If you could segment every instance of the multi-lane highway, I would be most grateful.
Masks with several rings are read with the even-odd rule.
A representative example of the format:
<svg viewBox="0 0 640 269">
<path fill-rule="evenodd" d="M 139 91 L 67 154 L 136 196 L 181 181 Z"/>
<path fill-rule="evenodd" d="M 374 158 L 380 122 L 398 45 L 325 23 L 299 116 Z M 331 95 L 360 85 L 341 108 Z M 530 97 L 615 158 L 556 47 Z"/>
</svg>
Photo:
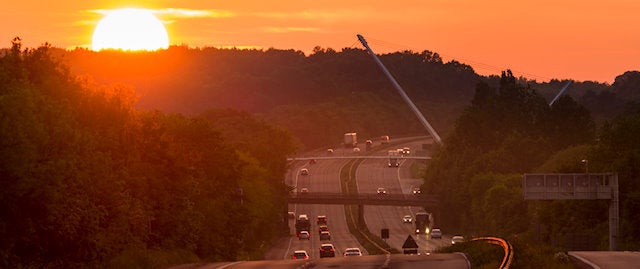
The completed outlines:
<svg viewBox="0 0 640 269">
<path fill-rule="evenodd" d="M 283 259 L 289 259 L 294 250 L 306 250 L 309 255 L 313 258 L 320 258 L 319 249 L 322 243 L 329 243 L 333 244 L 336 250 L 336 256 L 341 256 L 346 248 L 351 247 L 358 247 L 366 254 L 366 250 L 361 246 L 353 235 L 349 232 L 345 217 L 344 205 L 323 205 L 301 204 L 293 204 L 289 206 L 289 211 L 294 212 L 296 216 L 306 214 L 311 220 L 311 240 L 299 240 L 295 235 L 295 219 L 290 219 L 290 238 L 286 248 L 282 253 Z M 323 160 L 313 164 L 306 162 L 300 162 L 292 168 L 286 180 L 287 184 L 297 187 L 294 191 L 299 191 L 305 187 L 310 193 L 317 192 L 341 193 L 340 178 L 340 168 L 346 164 L 349 160 L 345 159 L 335 159 L 333 160 Z M 316 222 L 317 215 L 325 215 L 328 220 L 327 225 L 331 234 L 331 240 L 327 241 L 322 241 L 319 239 L 318 226 Z M 352 153 L 346 149 L 336 149 L 333 154 L 341 155 Z M 309 175 L 300 175 L 299 170 L 302 168 L 306 168 L 310 171 Z"/>
<path fill-rule="evenodd" d="M 337 268 L 427 268 L 470 268 L 467 259 L 461 254 L 432 254 L 434 249 L 449 242 L 446 238 L 440 239 L 430 239 L 424 235 L 416 237 L 413 223 L 406 224 L 401 221 L 404 215 L 413 215 L 422 209 L 417 207 L 387 206 L 365 206 L 365 222 L 372 233 L 379 234 L 381 228 L 388 228 L 390 237 L 386 242 L 392 247 L 401 251 L 404 242 L 408 235 L 413 235 L 419 246 L 419 255 L 405 255 L 401 254 L 385 255 L 368 255 L 366 250 L 349 231 L 347 224 L 344 205 L 302 204 L 289 204 L 289 211 L 295 212 L 296 217 L 305 213 L 311 221 L 310 240 L 296 238 L 295 225 L 295 217 L 289 220 L 289 237 L 283 240 L 269 251 L 264 261 L 252 261 L 186 265 L 177 268 Z M 383 187 L 391 194 L 411 194 L 412 188 L 421 185 L 421 179 L 413 178 L 410 172 L 410 165 L 414 160 L 403 159 L 399 168 L 388 168 L 388 159 L 365 159 L 356 169 L 357 188 L 359 193 L 376 193 L 377 188 Z M 314 165 L 307 161 L 295 161 L 285 179 L 285 183 L 295 187 L 295 193 L 305 188 L 309 192 L 338 193 L 342 192 L 340 182 L 340 170 L 351 160 L 339 158 L 318 160 Z M 390 148 L 378 144 L 371 149 L 379 152 L 366 152 L 363 146 L 360 152 L 355 152 L 351 149 L 335 148 L 333 153 L 322 151 L 313 154 L 317 156 L 360 156 L 371 153 L 383 156 Z M 320 241 L 316 219 L 319 214 L 327 216 L 331 240 Z M 336 258 L 320 258 L 319 250 L 322 243 L 332 243 L 336 251 Z M 359 247 L 365 256 L 359 257 L 343 257 L 344 250 L 350 247 Z M 310 256 L 309 260 L 291 260 L 291 256 L 295 250 L 305 250 Z M 415 150 L 420 148 L 426 140 L 414 141 L 406 144 L 392 146 L 401 148 L 407 146 Z M 302 167 L 308 169 L 309 175 L 300 175 Z"/>
<path fill-rule="evenodd" d="M 391 247 L 402 251 L 402 245 L 410 234 L 415 239 L 418 244 L 420 253 L 429 253 L 439 247 L 450 243 L 450 237 L 445 235 L 440 239 L 432 239 L 423 234 L 419 236 L 415 234 L 415 223 L 402 223 L 403 216 L 410 215 L 415 219 L 415 213 L 424 209 L 418 207 L 400 206 L 365 206 L 364 212 L 365 220 L 368 228 L 372 233 L 380 235 L 380 231 L 384 228 L 389 229 L 389 237 L 386 241 Z M 422 183 L 422 179 L 412 176 L 410 170 L 411 164 L 417 160 L 409 159 L 401 159 L 399 168 L 393 167 L 388 167 L 388 160 L 382 159 L 367 159 L 361 163 L 358 168 L 356 176 L 358 184 L 358 191 L 366 193 L 376 193 L 378 188 L 382 187 L 386 189 L 387 195 L 396 194 L 412 194 L 412 188 L 419 187 Z M 417 141 L 407 144 L 402 145 L 411 148 L 414 155 L 425 141 Z"/>
</svg>

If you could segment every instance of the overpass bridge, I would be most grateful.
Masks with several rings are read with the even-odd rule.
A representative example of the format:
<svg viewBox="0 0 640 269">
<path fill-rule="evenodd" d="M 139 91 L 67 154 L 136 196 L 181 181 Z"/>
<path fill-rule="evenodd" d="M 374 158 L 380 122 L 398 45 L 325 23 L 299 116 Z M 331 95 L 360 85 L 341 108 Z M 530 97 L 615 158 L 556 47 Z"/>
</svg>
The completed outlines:
<svg viewBox="0 0 640 269">
<path fill-rule="evenodd" d="M 312 159 L 316 160 L 339 159 L 389 159 L 389 155 L 342 155 L 340 156 L 331 156 L 303 157 L 293 157 L 287 158 L 287 161 L 308 160 L 312 160 Z M 398 156 L 397 158 L 398 160 L 407 159 L 430 160 L 432 157 L 424 156 Z"/>
<path fill-rule="evenodd" d="M 422 207 L 431 214 L 436 215 L 440 214 L 438 207 L 438 196 L 421 194 L 415 195 L 393 194 L 349 193 L 319 193 L 293 193 L 288 198 L 288 203 L 297 204 L 333 204 L 354 205 L 358 205 L 358 220 L 361 225 L 366 225 L 364 219 L 364 205 L 404 206 L 415 206 Z"/>
<path fill-rule="evenodd" d="M 293 193 L 288 198 L 288 203 L 297 204 L 332 204 L 355 205 L 377 205 L 400 206 L 422 206 L 435 208 L 438 204 L 438 196 L 434 195 L 428 195 L 420 194 L 416 195 L 392 194 L 352 193 L 354 194 L 338 193 L 326 193 L 319 192 L 315 193 Z"/>
</svg>

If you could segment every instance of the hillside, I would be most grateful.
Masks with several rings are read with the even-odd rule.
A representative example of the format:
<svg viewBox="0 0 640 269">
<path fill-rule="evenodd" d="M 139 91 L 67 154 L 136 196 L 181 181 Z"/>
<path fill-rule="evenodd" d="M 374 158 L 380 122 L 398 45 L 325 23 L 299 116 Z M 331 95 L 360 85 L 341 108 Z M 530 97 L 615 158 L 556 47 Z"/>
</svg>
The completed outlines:
<svg viewBox="0 0 640 269">
<path fill-rule="evenodd" d="M 246 111 L 288 129 L 309 148 L 325 146 L 339 141 L 342 133 L 349 131 L 359 132 L 363 138 L 388 134 L 392 137 L 427 133 L 369 55 L 363 49 L 345 48 L 340 51 L 316 47 L 310 56 L 295 50 L 249 50 L 206 48 L 196 49 L 174 46 L 164 51 L 140 53 L 124 53 L 116 51 L 95 52 L 81 49 L 61 53 L 64 60 L 75 74 L 88 75 L 100 83 L 131 85 L 140 97 L 135 107 L 146 110 L 157 110 L 194 115 L 212 108 L 229 108 Z M 429 51 L 416 52 L 404 51 L 380 56 L 383 62 L 442 137 L 449 133 L 457 117 L 470 103 L 477 83 L 484 81 L 495 87 L 499 80 L 498 76 L 484 77 L 476 74 L 470 66 L 454 61 L 444 62 L 437 53 Z M 567 93 L 593 112 L 596 122 L 612 117 L 629 98 L 635 97 L 628 88 L 639 80 L 638 71 L 623 74 L 625 83 L 603 84 L 595 82 L 574 82 Z M 544 84 L 519 77 L 519 83 L 528 85 L 550 101 L 566 82 L 554 80 Z"/>
</svg>

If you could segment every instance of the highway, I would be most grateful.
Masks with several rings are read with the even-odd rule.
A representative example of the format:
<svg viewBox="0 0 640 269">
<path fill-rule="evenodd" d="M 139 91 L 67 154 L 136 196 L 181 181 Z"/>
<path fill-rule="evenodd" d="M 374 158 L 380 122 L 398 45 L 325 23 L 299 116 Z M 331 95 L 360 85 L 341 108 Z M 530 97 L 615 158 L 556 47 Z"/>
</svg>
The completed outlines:
<svg viewBox="0 0 640 269">
<path fill-rule="evenodd" d="M 570 251 L 568 254 L 576 260 L 579 265 L 578 268 L 609 269 L 615 269 L 640 268 L 640 252 L 634 251 Z"/>
<path fill-rule="evenodd" d="M 289 218 L 289 236 L 280 240 L 265 256 L 265 261 L 248 261 L 202 264 L 188 264 L 175 267 L 180 269 L 205 268 L 337 268 L 470 268 L 468 261 L 462 254 L 432 254 L 436 247 L 450 243 L 448 239 L 429 239 L 425 236 L 415 237 L 414 224 L 402 224 L 402 216 L 420 211 L 419 207 L 393 206 L 365 206 L 365 220 L 371 233 L 379 235 L 381 227 L 390 229 L 390 237 L 387 241 L 392 247 L 402 251 L 401 247 L 408 235 L 414 236 L 419 246 L 419 255 L 392 254 L 388 255 L 369 255 L 364 247 L 360 245 L 354 236 L 349 232 L 343 205 L 303 204 L 290 204 L 288 210 L 295 213 L 295 215 L 306 214 L 311 221 L 311 240 L 299 240 L 295 235 L 295 218 Z M 403 160 L 399 168 L 387 168 L 388 159 L 365 159 L 357 168 L 356 173 L 357 186 L 360 193 L 376 193 L 377 187 L 384 187 L 389 192 L 410 194 L 413 186 L 421 185 L 421 179 L 412 178 L 409 168 L 411 162 L 424 160 Z M 340 169 L 351 160 L 342 158 L 326 158 L 312 164 L 305 160 L 295 160 L 285 178 L 285 183 L 295 187 L 294 192 L 298 192 L 305 187 L 309 192 L 342 193 L 340 182 Z M 381 154 L 389 149 L 376 145 L 373 149 L 379 152 L 365 152 L 364 145 L 358 154 L 351 149 L 335 148 L 332 155 L 324 150 L 315 152 L 316 156 L 360 156 L 371 153 Z M 319 214 L 327 216 L 331 241 L 320 241 L 316 219 Z M 320 258 L 319 250 L 321 243 L 332 243 L 336 251 L 336 258 Z M 343 251 L 349 247 L 359 247 L 364 255 L 360 257 L 343 257 Z M 305 250 L 310 255 L 310 260 L 291 260 L 291 255 L 296 250 Z M 417 150 L 425 140 L 403 145 Z M 298 172 L 303 168 L 308 169 L 310 175 L 302 175 Z"/>
<path fill-rule="evenodd" d="M 419 236 L 415 235 L 415 223 L 403 223 L 402 219 L 404 215 L 410 215 L 414 217 L 416 212 L 424 210 L 420 207 L 398 206 L 365 206 L 365 221 L 369 230 L 373 233 L 380 236 L 381 229 L 385 228 L 389 229 L 389 238 L 385 241 L 392 247 L 402 252 L 402 245 L 410 234 L 415 239 L 419 247 L 419 253 L 430 253 L 437 248 L 450 243 L 450 237 L 445 235 L 440 239 L 431 239 L 424 234 Z M 412 163 L 421 160 L 405 159 L 401 160 L 398 168 L 392 167 L 388 167 L 388 160 L 376 159 L 367 159 L 361 163 L 356 175 L 359 192 L 372 193 L 376 193 L 378 187 L 386 188 L 387 195 L 398 194 L 412 194 L 413 187 L 419 187 L 422 183 L 422 179 L 412 177 L 410 169 Z M 425 141 L 418 141 L 402 146 L 409 146 L 414 155 Z"/>
<path fill-rule="evenodd" d="M 311 240 L 299 240 L 295 235 L 295 219 L 290 219 L 289 223 L 290 229 L 290 237 L 287 245 L 287 249 L 282 252 L 282 259 L 289 259 L 294 250 L 306 250 L 311 258 L 319 258 L 319 249 L 322 243 L 329 243 L 333 244 L 336 250 L 336 256 L 342 256 L 343 251 L 349 247 L 359 247 L 366 255 L 366 250 L 361 246 L 353 235 L 349 232 L 345 217 L 344 209 L 343 205 L 293 204 L 289 206 L 289 211 L 295 212 L 296 216 L 303 214 L 308 215 L 311 221 Z M 341 193 L 340 178 L 340 168 L 350 160 L 346 159 L 319 160 L 316 164 L 310 164 L 305 161 L 296 162 L 286 179 L 286 183 L 292 186 L 297 186 L 294 191 L 298 191 L 302 188 L 307 188 L 310 193 L 315 192 L 324 192 Z M 323 215 L 327 216 L 329 230 L 331 234 L 331 241 L 319 241 L 318 225 L 315 222 L 318 215 Z M 352 154 L 351 149 L 335 149 L 333 154 L 337 155 Z M 301 175 L 298 171 L 302 168 L 309 168 L 310 174 L 306 176 Z M 325 151 L 319 154 L 327 154 Z"/>
<path fill-rule="evenodd" d="M 411 268 L 430 268 L 447 269 L 470 268 L 463 254 L 452 254 L 414 255 L 395 254 L 393 255 L 371 255 L 359 257 L 343 257 L 319 259 L 301 260 L 274 260 L 252 261 L 227 262 L 204 264 L 188 264 L 171 268 L 173 269 L 261 269 L 265 268 L 274 269 L 293 269 L 308 268 L 321 269 L 352 268 L 365 269 L 396 268 L 400 269 Z"/>
</svg>

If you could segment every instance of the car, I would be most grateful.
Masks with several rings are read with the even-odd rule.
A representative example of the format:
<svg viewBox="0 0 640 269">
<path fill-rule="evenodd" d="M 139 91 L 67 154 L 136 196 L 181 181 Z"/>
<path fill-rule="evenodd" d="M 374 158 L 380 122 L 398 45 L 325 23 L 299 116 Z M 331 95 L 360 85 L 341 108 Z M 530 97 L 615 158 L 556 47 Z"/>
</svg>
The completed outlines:
<svg viewBox="0 0 640 269">
<path fill-rule="evenodd" d="M 319 225 L 318 227 L 318 231 L 319 235 L 320 233 L 325 231 L 329 231 L 329 229 L 327 225 Z"/>
<path fill-rule="evenodd" d="M 326 216 L 324 215 L 318 215 L 317 218 L 316 222 L 318 225 L 323 224 L 325 224 L 326 225 L 328 220 Z"/>
<path fill-rule="evenodd" d="M 360 249 L 355 247 L 353 248 L 348 248 L 344 250 L 343 256 L 347 257 L 350 256 L 361 256 L 363 255 Z"/>
<path fill-rule="evenodd" d="M 382 195 L 385 194 L 386 194 L 386 189 L 381 187 L 377 189 L 377 193 Z"/>
<path fill-rule="evenodd" d="M 365 144 L 366 146 L 365 148 L 367 151 L 371 150 L 371 149 L 373 145 L 373 141 L 371 140 L 366 140 Z"/>
<path fill-rule="evenodd" d="M 307 168 L 304 168 L 300 169 L 300 175 L 307 176 L 305 175 L 309 175 L 309 170 Z"/>
<path fill-rule="evenodd" d="M 309 162 L 309 164 L 316 164 L 316 160 L 314 159 L 310 159 Z"/>
<path fill-rule="evenodd" d="M 334 153 L 334 149 L 330 148 L 328 149 L 327 150 L 328 155 L 329 154 L 333 154 Z"/>
<path fill-rule="evenodd" d="M 412 191 L 413 194 L 416 195 L 421 194 L 421 189 L 418 187 L 414 187 Z"/>
<path fill-rule="evenodd" d="M 432 239 L 434 239 L 438 238 L 438 239 L 442 238 L 442 233 L 440 229 L 439 228 L 435 228 L 431 230 L 430 235 Z"/>
<path fill-rule="evenodd" d="M 411 152 L 409 147 L 404 147 L 402 150 L 402 154 L 405 155 L 409 155 L 410 153 Z"/>
<path fill-rule="evenodd" d="M 310 236 L 311 236 L 309 232 L 307 231 L 300 231 L 300 233 L 298 235 L 299 240 L 306 239 L 306 240 L 310 240 Z"/>
<path fill-rule="evenodd" d="M 309 192 L 308 188 L 301 188 L 300 191 L 301 194 L 308 194 Z"/>
<path fill-rule="evenodd" d="M 460 235 L 455 235 L 457 236 L 453 236 L 451 241 L 451 245 L 456 245 L 454 244 L 458 243 L 464 242 L 464 237 Z"/>
<path fill-rule="evenodd" d="M 303 260 L 309 259 L 309 256 L 305 250 L 295 250 L 292 256 L 292 259 L 294 260 L 301 259 L 305 259 Z"/>
<path fill-rule="evenodd" d="M 412 223 L 412 216 L 410 215 L 405 215 L 402 220 L 404 224 L 405 223 Z"/>
<path fill-rule="evenodd" d="M 320 258 L 329 257 L 335 257 L 335 250 L 333 245 L 328 243 L 324 243 L 326 244 L 321 244 L 321 246 L 319 250 L 320 254 Z"/>
<path fill-rule="evenodd" d="M 294 219 L 296 215 L 295 212 L 291 211 L 290 210 L 287 214 L 289 219 Z"/>
<path fill-rule="evenodd" d="M 357 152 L 355 153 L 360 152 L 360 148 L 354 147 L 353 150 L 353 152 Z"/>
<path fill-rule="evenodd" d="M 331 235 L 329 231 L 325 231 L 321 232 L 319 237 L 321 241 L 327 240 L 331 240 Z"/>
</svg>

